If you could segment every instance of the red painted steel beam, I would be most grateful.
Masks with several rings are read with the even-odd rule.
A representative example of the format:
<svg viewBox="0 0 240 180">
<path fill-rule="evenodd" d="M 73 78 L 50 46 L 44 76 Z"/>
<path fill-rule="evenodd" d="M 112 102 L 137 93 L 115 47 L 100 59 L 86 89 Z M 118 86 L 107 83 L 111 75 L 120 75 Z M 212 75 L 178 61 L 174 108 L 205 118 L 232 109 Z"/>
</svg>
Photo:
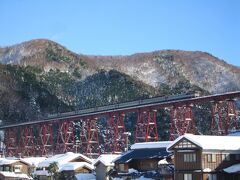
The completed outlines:
<svg viewBox="0 0 240 180">
<path fill-rule="evenodd" d="M 147 108 L 148 109 L 139 109 L 138 112 L 138 117 L 136 125 L 135 139 L 135 143 L 141 142 L 154 141 L 158 141 L 158 136 L 156 118 L 156 110 L 152 110 Z"/>
<path fill-rule="evenodd" d="M 127 135 L 125 131 L 125 127 L 124 120 L 125 114 L 121 112 L 115 112 L 110 114 L 107 123 L 106 131 L 105 146 L 105 153 L 115 153 L 113 154 L 124 152 L 127 147 Z"/>
<path fill-rule="evenodd" d="M 87 142 L 87 153 L 86 155 L 91 158 L 96 158 L 100 155 L 100 151 L 98 135 L 97 122 L 97 118 L 92 118 L 88 120 L 89 124 L 87 133 L 88 137 Z"/>
<path fill-rule="evenodd" d="M 49 123 L 49 122 L 47 123 L 43 123 L 39 124 L 38 129 L 39 130 L 37 139 L 38 145 L 38 146 L 37 150 L 39 151 L 38 153 L 42 156 L 44 156 L 49 155 L 53 153 L 53 123 Z"/>
<path fill-rule="evenodd" d="M 35 139 L 33 130 L 33 126 L 31 125 L 27 125 L 29 126 L 24 126 L 21 130 L 20 135 L 21 133 L 20 140 L 20 146 L 18 147 L 19 151 L 19 153 L 18 151 L 20 157 L 25 157 L 34 156 L 35 154 L 35 143 L 34 145 Z"/>
<path fill-rule="evenodd" d="M 178 106 L 173 107 L 172 112 L 172 117 L 170 125 L 170 140 L 174 140 L 178 137 L 187 133 L 195 134 L 196 130 L 195 121 L 194 123 L 192 112 L 192 107 L 191 105 L 187 105 L 185 106 Z"/>
<path fill-rule="evenodd" d="M 5 128 L 4 135 L 4 143 L 6 147 L 6 156 L 18 156 L 18 150 L 17 135 L 16 128 L 7 128 L 6 130 Z"/>
<path fill-rule="evenodd" d="M 55 152 L 57 153 L 74 152 L 74 125 L 73 121 L 62 121 L 58 123 L 57 140 Z"/>
</svg>

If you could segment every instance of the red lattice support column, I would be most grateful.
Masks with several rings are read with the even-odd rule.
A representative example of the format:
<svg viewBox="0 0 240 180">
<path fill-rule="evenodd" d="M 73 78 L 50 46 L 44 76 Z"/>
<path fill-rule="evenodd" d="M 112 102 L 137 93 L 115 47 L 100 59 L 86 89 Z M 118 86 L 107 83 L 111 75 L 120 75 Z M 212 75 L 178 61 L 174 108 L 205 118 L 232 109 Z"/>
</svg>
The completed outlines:
<svg viewBox="0 0 240 180">
<path fill-rule="evenodd" d="M 81 121 L 80 134 L 80 153 L 85 154 L 83 155 L 87 155 L 88 138 L 88 132 L 90 123 L 90 119 L 85 119 Z"/>
<path fill-rule="evenodd" d="M 158 141 L 158 137 L 157 122 L 156 123 L 157 115 L 157 110 L 152 110 L 154 111 L 148 111 L 148 121 L 146 129 L 147 129 L 146 138 L 145 137 L 146 141 Z"/>
<path fill-rule="evenodd" d="M 115 137 L 116 131 L 115 116 L 116 115 L 109 115 L 109 117 L 107 123 L 106 132 L 105 147 L 105 153 L 110 153 L 114 152 L 116 140 Z"/>
<path fill-rule="evenodd" d="M 125 119 L 125 115 L 124 113 L 120 113 L 119 112 L 118 117 L 116 124 L 116 135 L 115 139 L 116 137 L 116 142 L 117 142 L 115 146 L 114 153 L 120 153 L 125 151 L 128 145 L 127 143 L 128 134 L 126 133 L 124 119 Z"/>
<path fill-rule="evenodd" d="M 152 141 L 156 141 L 158 140 L 158 136 L 156 120 L 156 111 L 148 110 L 139 110 L 138 112 L 138 116 L 136 128 L 135 139 L 135 143 L 142 142 Z"/>
<path fill-rule="evenodd" d="M 20 145 L 19 149 L 20 151 L 18 152 L 20 157 L 21 156 L 25 157 L 34 156 L 35 154 L 35 143 L 34 145 L 35 139 L 33 131 L 33 126 L 31 125 L 25 125 L 27 126 L 23 126 L 21 129 Z"/>
<path fill-rule="evenodd" d="M 124 120 L 125 114 L 117 113 L 113 113 L 109 115 L 109 119 L 108 119 L 106 132 L 105 147 L 105 152 L 112 153 L 120 153 L 124 151 L 126 149 L 127 145 L 127 135 L 125 131 L 125 127 Z"/>
<path fill-rule="evenodd" d="M 6 147 L 6 156 L 12 157 L 10 156 L 15 156 L 19 155 L 17 153 L 18 148 L 17 141 L 17 135 L 16 128 L 7 128 L 6 130 L 5 128 L 4 135 L 4 143 Z"/>
<path fill-rule="evenodd" d="M 188 106 L 177 107 L 173 107 L 172 112 L 172 119 L 170 125 L 170 140 L 174 140 L 178 137 L 185 134 L 186 133 L 190 133 L 195 134 L 196 128 L 194 120 L 193 121 L 192 106 L 190 105 L 186 105 Z"/>
<path fill-rule="evenodd" d="M 227 115 L 225 133 L 227 134 L 235 131 L 239 129 L 239 126 L 237 120 L 236 106 L 236 102 L 233 100 L 228 100 L 227 103 L 227 107 L 228 111 Z"/>
<path fill-rule="evenodd" d="M 89 120 L 88 136 L 87 151 L 87 156 L 93 158 L 95 158 L 99 156 L 100 154 L 99 142 L 98 137 L 97 120 L 97 118 L 93 118 Z"/>
<path fill-rule="evenodd" d="M 221 108 L 222 110 L 222 103 L 220 102 L 214 102 L 212 105 L 212 115 L 211 130 L 211 134 L 214 135 L 223 135 L 225 132 L 223 126 L 222 112 Z"/>
<path fill-rule="evenodd" d="M 136 126 L 135 139 L 135 143 L 142 142 L 146 142 L 146 125 L 148 121 L 147 115 L 146 111 L 140 110 L 138 110 L 138 116 Z"/>
<path fill-rule="evenodd" d="M 57 140 L 56 149 L 56 153 L 61 153 L 70 152 L 68 151 L 74 152 L 74 125 L 73 121 L 62 121 L 58 123 Z"/>
<path fill-rule="evenodd" d="M 53 124 L 51 123 L 43 123 L 39 125 L 38 130 L 39 128 L 38 141 L 37 139 L 38 145 L 38 149 L 40 152 L 39 154 L 43 156 L 48 155 L 53 153 Z"/>
</svg>

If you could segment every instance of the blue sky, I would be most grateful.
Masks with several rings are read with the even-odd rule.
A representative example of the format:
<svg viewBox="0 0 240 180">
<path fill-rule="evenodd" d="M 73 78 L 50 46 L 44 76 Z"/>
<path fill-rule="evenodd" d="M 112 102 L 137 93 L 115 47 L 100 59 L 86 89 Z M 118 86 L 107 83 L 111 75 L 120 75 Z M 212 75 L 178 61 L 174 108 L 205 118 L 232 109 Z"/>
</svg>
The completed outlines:
<svg viewBox="0 0 240 180">
<path fill-rule="evenodd" d="M 53 40 L 78 53 L 97 55 L 126 55 L 138 52 L 145 52 L 164 49 L 194 50 L 204 51 L 208 52 L 231 64 L 240 66 L 240 0 L 100 0 L 18 0 L 2 0 L 0 3 L 1 28 L 0 33 L 0 46 L 7 46 L 33 39 L 40 38 L 45 38 Z"/>
</svg>

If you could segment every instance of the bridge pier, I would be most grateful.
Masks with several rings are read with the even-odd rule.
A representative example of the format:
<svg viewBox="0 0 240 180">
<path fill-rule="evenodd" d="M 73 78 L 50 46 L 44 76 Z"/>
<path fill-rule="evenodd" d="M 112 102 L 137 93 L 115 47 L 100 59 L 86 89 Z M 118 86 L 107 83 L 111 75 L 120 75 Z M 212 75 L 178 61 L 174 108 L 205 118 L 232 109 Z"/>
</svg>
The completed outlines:
<svg viewBox="0 0 240 180">
<path fill-rule="evenodd" d="M 5 152 L 5 156 L 16 156 L 18 155 L 17 138 L 17 133 L 16 128 L 6 128 L 4 132 L 4 143 L 6 147 Z"/>
<path fill-rule="evenodd" d="M 38 153 L 42 156 L 46 156 L 52 154 L 53 154 L 53 123 L 51 122 L 45 122 L 47 123 L 43 123 L 39 124 L 38 129 L 39 130 L 37 139 L 36 141 L 38 142 L 38 146 L 37 150 L 39 151 Z"/>
<path fill-rule="evenodd" d="M 237 130 L 239 126 L 237 120 L 236 106 L 236 102 L 232 99 L 224 101 L 214 101 L 212 105 L 212 115 L 211 130 L 211 134 L 214 135 L 226 135 L 230 133 L 231 133 L 231 131 Z"/>
<path fill-rule="evenodd" d="M 146 109 L 139 109 L 138 112 L 138 117 L 136 126 L 135 139 L 135 143 L 142 142 L 154 141 L 158 141 L 158 136 L 156 118 L 157 112 L 156 110 Z"/>
<path fill-rule="evenodd" d="M 110 113 L 107 122 L 106 132 L 105 145 L 105 152 L 108 153 L 120 153 L 124 151 L 127 147 L 127 136 L 125 130 L 125 126 L 124 122 L 125 114 L 121 112 L 118 112 L 114 113 Z"/>
<path fill-rule="evenodd" d="M 73 153 L 74 149 L 75 142 L 74 139 L 74 125 L 73 121 L 60 121 L 62 122 L 58 123 L 57 140 L 56 145 L 55 152 L 59 154 L 62 153 L 66 153 L 64 152 L 72 151 Z"/>
<path fill-rule="evenodd" d="M 34 132 L 33 125 L 29 125 L 24 127 L 23 128 L 21 131 L 20 140 L 19 153 L 18 151 L 19 155 L 19 156 L 26 157 L 30 156 L 34 156 L 35 154 L 35 148 L 36 148 Z"/>
<path fill-rule="evenodd" d="M 86 154 L 87 156 L 92 158 L 96 158 L 100 155 L 100 151 L 98 135 L 97 122 L 97 118 L 90 118 L 89 120 L 88 118 L 87 140 L 87 145 Z"/>
<path fill-rule="evenodd" d="M 170 134 L 170 140 L 174 140 L 178 137 L 186 133 L 190 133 L 195 134 L 196 128 L 195 123 L 193 119 L 192 109 L 192 105 L 185 105 L 183 106 L 174 106 L 172 109 L 172 117 L 170 125 L 170 130 L 169 128 Z"/>
</svg>

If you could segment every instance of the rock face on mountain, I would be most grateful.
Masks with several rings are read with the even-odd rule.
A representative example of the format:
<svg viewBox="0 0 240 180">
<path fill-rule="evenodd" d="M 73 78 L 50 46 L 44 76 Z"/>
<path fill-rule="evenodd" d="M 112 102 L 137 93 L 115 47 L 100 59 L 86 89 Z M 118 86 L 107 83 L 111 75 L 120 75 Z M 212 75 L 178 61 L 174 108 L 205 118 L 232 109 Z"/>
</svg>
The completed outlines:
<svg viewBox="0 0 240 180">
<path fill-rule="evenodd" d="M 240 90 L 240 68 L 230 65 L 207 53 L 196 51 L 195 52 L 175 50 L 168 50 L 156 51 L 148 53 L 140 53 L 127 56 L 92 56 L 73 53 L 55 42 L 43 39 L 39 39 L 4 48 L 0 48 L 0 96 L 1 100 L 0 105 L 0 119 L 7 121 L 29 121 L 47 116 L 50 113 L 55 113 L 121 102 L 156 96 L 182 93 L 194 90 L 199 90 L 205 93 L 217 93 L 236 90 Z"/>
</svg>

